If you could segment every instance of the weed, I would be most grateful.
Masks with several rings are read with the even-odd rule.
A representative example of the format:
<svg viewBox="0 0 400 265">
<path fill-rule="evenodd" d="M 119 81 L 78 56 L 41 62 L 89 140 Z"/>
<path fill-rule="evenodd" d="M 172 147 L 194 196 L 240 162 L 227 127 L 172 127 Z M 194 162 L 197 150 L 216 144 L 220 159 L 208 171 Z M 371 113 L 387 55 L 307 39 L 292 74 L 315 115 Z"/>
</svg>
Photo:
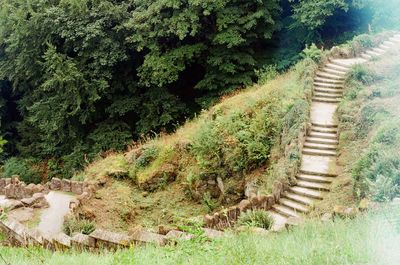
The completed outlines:
<svg viewBox="0 0 400 265">
<path fill-rule="evenodd" d="M 241 214 L 237 222 L 237 225 L 242 226 L 258 227 L 266 229 L 270 229 L 272 227 L 273 223 L 273 219 L 268 212 L 267 212 L 263 210 L 249 210 Z"/>
<path fill-rule="evenodd" d="M 212 198 L 209 192 L 205 192 L 203 196 L 203 203 L 207 208 L 209 213 L 213 211 L 218 207 L 218 203 Z"/>
<path fill-rule="evenodd" d="M 304 59 L 309 58 L 307 59 L 311 59 L 315 62 L 319 64 L 323 55 L 323 51 L 320 49 L 314 44 L 314 43 L 309 46 L 306 47 L 303 51 L 301 55 Z"/>
<path fill-rule="evenodd" d="M 255 71 L 257 77 L 258 83 L 258 84 L 263 85 L 267 83 L 278 76 L 277 66 L 275 65 L 268 65 L 264 66 L 260 69 Z"/>
<path fill-rule="evenodd" d="M 88 235 L 88 234 L 92 233 L 95 229 L 95 224 L 92 222 L 88 220 L 84 219 L 80 219 L 74 216 L 70 216 L 70 217 L 66 219 L 63 225 L 63 230 L 67 235 L 71 236 L 75 233 L 80 233 Z"/>
</svg>

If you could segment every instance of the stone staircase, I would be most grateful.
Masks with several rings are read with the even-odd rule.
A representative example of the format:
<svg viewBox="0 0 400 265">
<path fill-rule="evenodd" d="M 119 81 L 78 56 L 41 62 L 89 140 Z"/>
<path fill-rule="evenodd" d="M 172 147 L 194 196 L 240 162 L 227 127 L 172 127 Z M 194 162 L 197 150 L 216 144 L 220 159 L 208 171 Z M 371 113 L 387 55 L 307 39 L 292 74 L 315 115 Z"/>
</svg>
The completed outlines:
<svg viewBox="0 0 400 265">
<path fill-rule="evenodd" d="M 308 213 L 315 201 L 322 200 L 326 194 L 330 191 L 332 183 L 338 175 L 336 165 L 339 133 L 338 128 L 338 122 L 335 115 L 338 105 L 343 97 L 346 74 L 348 73 L 353 65 L 364 63 L 374 58 L 382 55 L 396 45 L 400 43 L 400 34 L 397 34 L 376 48 L 371 49 L 363 53 L 359 58 L 345 59 L 332 59 L 321 69 L 316 74 L 314 81 L 314 88 L 311 109 L 311 127 L 308 131 L 302 152 L 301 168 L 296 178 L 297 183 L 282 195 L 278 203 L 274 204 L 269 212 L 274 219 L 274 225 L 273 230 L 279 230 L 283 228 L 290 217 L 300 217 L 304 214 Z"/>
</svg>

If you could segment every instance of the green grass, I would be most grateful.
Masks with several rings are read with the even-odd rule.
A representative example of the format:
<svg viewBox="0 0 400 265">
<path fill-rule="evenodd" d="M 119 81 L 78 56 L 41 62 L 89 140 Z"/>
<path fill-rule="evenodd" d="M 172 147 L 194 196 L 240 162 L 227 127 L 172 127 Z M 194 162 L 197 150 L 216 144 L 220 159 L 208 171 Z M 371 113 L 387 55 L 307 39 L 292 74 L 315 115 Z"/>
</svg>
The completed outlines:
<svg viewBox="0 0 400 265">
<path fill-rule="evenodd" d="M 259 236 L 245 233 L 237 235 L 229 234 L 226 238 L 206 243 L 196 240 L 180 244 L 176 247 L 159 248 L 154 246 L 140 247 L 113 253 L 94 254 L 69 252 L 65 253 L 58 252 L 54 254 L 40 249 L 17 249 L 5 247 L 0 247 L 0 252 L 10 264 L 40 264 L 40 258 L 47 264 L 57 265 L 62 264 L 100 264 L 104 265 L 113 264 L 149 264 L 153 265 L 184 264 L 203 265 L 210 264 L 228 264 L 237 265 L 241 264 L 284 265 L 326 265 L 335 264 L 339 265 L 350 264 L 392 265 L 399 264 L 400 258 L 398 252 L 400 248 L 400 216 L 394 214 L 399 211 L 398 207 L 394 209 L 386 209 L 376 213 L 371 213 L 353 220 L 335 220 L 335 222 L 323 223 L 319 221 L 310 221 L 303 227 L 296 228 L 292 231 L 279 234 L 271 234 L 264 236 Z M 397 226 L 387 223 L 388 218 L 397 222 Z"/>
</svg>

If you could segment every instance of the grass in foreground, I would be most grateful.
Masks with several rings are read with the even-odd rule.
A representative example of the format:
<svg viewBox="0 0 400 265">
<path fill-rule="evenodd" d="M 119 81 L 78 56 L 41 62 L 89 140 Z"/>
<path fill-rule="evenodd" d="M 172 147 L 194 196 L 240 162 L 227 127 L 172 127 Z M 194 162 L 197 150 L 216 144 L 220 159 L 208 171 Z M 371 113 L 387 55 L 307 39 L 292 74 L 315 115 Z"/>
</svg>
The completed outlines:
<svg viewBox="0 0 400 265">
<path fill-rule="evenodd" d="M 303 227 L 297 228 L 290 232 L 261 236 L 246 234 L 234 235 L 232 234 L 223 239 L 207 243 L 196 241 L 182 243 L 178 246 L 161 248 L 150 246 L 111 253 L 96 254 L 71 252 L 65 253 L 52 253 L 43 250 L 25 249 L 17 249 L 5 247 L 0 247 L 0 252 L 8 263 L 14 264 L 49 264 L 53 265 L 64 264 L 100 264 L 104 265 L 113 264 L 164 264 L 243 264 L 284 265 L 288 264 L 303 265 L 353 264 L 390 265 L 400 264 L 400 216 L 396 217 L 394 213 L 399 212 L 399 206 L 395 209 L 388 209 L 382 210 L 378 213 L 371 213 L 353 220 L 338 220 L 328 223 L 322 223 L 318 221 L 310 221 Z"/>
</svg>

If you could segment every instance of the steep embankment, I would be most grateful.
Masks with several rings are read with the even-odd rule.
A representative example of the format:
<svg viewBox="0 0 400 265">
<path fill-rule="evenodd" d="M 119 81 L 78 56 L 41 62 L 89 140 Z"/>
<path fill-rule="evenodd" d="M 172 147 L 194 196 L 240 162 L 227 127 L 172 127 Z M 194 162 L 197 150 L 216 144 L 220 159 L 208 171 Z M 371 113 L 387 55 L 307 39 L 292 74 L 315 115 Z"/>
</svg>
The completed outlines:
<svg viewBox="0 0 400 265">
<path fill-rule="evenodd" d="M 275 71 L 269 70 L 264 73 L 265 83 L 256 85 L 244 91 L 223 99 L 221 102 L 192 121 L 187 123 L 174 134 L 158 136 L 133 146 L 129 152 L 122 154 L 111 154 L 88 166 L 85 171 L 74 178 L 99 179 L 105 186 L 98 191 L 96 196 L 85 203 L 81 210 L 81 216 L 94 221 L 101 227 L 117 230 L 124 230 L 138 224 L 146 226 L 188 224 L 190 218 L 203 215 L 219 208 L 237 203 L 241 199 L 256 192 L 270 192 L 274 180 L 286 177 L 289 164 L 293 168 L 298 162 L 298 152 L 297 137 L 308 121 L 309 103 L 312 81 L 316 68 L 316 63 L 308 58 L 286 73 L 278 76 Z M 286 153 L 292 153 L 291 159 L 284 158 Z"/>
</svg>

